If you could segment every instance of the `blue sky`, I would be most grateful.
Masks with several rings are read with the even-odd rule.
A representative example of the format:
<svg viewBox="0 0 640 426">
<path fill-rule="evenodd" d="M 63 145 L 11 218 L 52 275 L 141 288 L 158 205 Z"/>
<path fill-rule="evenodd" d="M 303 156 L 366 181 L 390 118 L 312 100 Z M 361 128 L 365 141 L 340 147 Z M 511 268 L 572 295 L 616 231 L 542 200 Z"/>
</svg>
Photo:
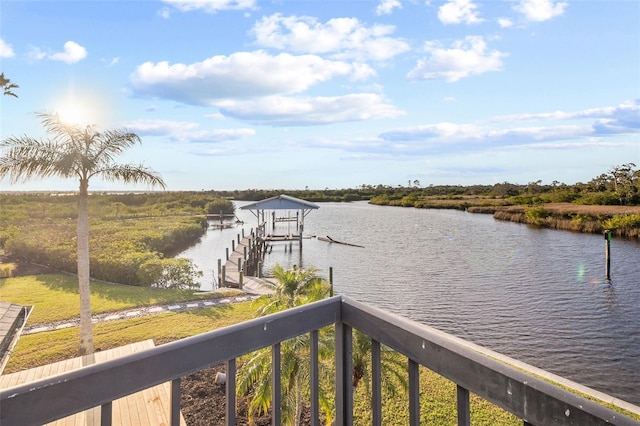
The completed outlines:
<svg viewBox="0 0 640 426">
<path fill-rule="evenodd" d="M 142 163 L 163 175 L 169 190 L 346 188 L 364 185 L 405 185 L 418 179 L 421 185 L 549 182 L 582 183 L 628 161 L 640 165 L 640 2 L 635 0 L 577 1 L 542 0 L 354 1 L 165 0 L 113 1 L 2 0 L 0 7 L 0 71 L 21 87 L 15 90 L 19 98 L 0 96 L 0 138 L 16 135 L 44 136 L 36 112 L 54 112 L 100 129 L 127 127 L 141 136 L 142 144 L 127 152 L 120 161 Z M 0 190 L 74 189 L 77 182 L 51 180 L 15 185 L 0 179 Z M 90 189 L 135 189 L 94 180 Z"/>
</svg>

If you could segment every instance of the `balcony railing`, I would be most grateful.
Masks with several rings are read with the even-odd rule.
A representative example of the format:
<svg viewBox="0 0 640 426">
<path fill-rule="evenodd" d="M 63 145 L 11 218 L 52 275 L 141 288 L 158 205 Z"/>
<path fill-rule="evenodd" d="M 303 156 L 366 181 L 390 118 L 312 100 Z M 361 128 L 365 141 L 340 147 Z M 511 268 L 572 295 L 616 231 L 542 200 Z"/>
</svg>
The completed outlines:
<svg viewBox="0 0 640 426">
<path fill-rule="evenodd" d="M 318 339 L 320 329 L 331 325 L 335 327 L 335 385 L 336 425 L 350 425 L 353 421 L 352 350 L 352 330 L 356 329 L 372 338 L 371 416 L 374 425 L 382 424 L 381 375 L 381 344 L 408 357 L 409 397 L 408 411 L 411 425 L 419 425 L 420 418 L 419 366 L 424 366 L 457 384 L 457 412 L 459 425 L 470 425 L 469 394 L 473 393 L 517 416 L 526 425 L 640 425 L 638 421 L 540 379 L 473 350 L 451 336 L 415 322 L 338 295 L 332 298 L 170 343 L 145 351 L 103 363 L 91 365 L 63 375 L 0 391 L 0 425 L 39 425 L 101 405 L 101 425 L 111 425 L 111 403 L 116 399 L 165 382 L 171 381 L 172 425 L 179 425 L 180 381 L 182 377 L 211 366 L 226 363 L 227 371 L 226 391 L 227 395 L 226 423 L 233 426 L 236 422 L 235 375 L 237 358 L 262 348 L 272 347 L 272 424 L 280 425 L 280 343 L 299 335 L 310 333 L 311 392 L 310 403 L 312 424 L 320 424 L 318 397 L 319 382 Z"/>
</svg>

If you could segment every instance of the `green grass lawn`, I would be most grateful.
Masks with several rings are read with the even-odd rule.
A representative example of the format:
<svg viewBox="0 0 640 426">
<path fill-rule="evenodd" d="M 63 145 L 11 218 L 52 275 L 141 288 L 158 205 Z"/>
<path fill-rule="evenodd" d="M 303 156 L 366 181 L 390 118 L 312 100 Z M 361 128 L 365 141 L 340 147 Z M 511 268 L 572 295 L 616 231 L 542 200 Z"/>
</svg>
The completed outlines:
<svg viewBox="0 0 640 426">
<path fill-rule="evenodd" d="M 206 332 L 253 318 L 254 314 L 249 301 L 235 304 L 224 305 L 203 309 L 173 313 L 168 313 L 130 319 L 94 324 L 94 343 L 97 351 L 104 350 L 152 338 L 156 345 Z M 3 373 L 8 373 L 78 356 L 79 327 L 65 329 L 22 336 L 18 342 Z"/>
<path fill-rule="evenodd" d="M 24 306 L 35 306 L 28 320 L 29 325 L 65 320 L 79 316 L 79 299 L 77 278 L 72 276 L 60 274 L 46 274 L 0 279 L 0 300 Z M 192 291 L 163 289 L 122 285 L 91 281 L 91 306 L 93 314 L 120 310 L 149 305 L 200 299 L 208 299 L 241 293 L 230 288 L 229 292 L 201 293 Z"/>
</svg>

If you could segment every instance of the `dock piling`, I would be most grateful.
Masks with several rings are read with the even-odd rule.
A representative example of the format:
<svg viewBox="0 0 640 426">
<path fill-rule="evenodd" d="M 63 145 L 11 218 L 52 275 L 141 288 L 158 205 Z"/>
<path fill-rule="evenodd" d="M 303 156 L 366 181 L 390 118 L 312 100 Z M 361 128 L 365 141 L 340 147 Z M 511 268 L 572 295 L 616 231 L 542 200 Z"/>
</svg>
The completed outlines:
<svg viewBox="0 0 640 426">
<path fill-rule="evenodd" d="M 610 245 L 612 234 L 611 230 L 604 230 L 605 246 L 605 278 L 607 282 L 611 282 L 610 271 L 610 265 L 611 261 L 610 250 Z"/>
</svg>

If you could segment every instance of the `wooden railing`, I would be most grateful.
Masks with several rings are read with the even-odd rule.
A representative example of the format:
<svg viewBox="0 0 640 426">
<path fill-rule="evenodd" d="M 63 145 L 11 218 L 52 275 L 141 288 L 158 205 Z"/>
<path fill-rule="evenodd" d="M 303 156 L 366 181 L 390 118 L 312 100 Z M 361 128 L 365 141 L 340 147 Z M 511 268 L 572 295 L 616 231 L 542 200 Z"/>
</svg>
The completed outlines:
<svg viewBox="0 0 640 426">
<path fill-rule="evenodd" d="M 381 344 L 408 357 L 409 393 L 409 418 L 412 425 L 420 424 L 419 365 L 423 366 L 457 383 L 458 425 L 470 425 L 469 394 L 473 393 L 521 418 L 525 425 L 640 425 L 637 421 L 473 350 L 451 336 L 415 322 L 344 297 L 337 296 L 318 302 L 159 346 L 149 350 L 99 364 L 91 365 L 63 375 L 0 391 L 0 425 L 40 425 L 100 405 L 102 425 L 111 425 L 111 402 L 119 398 L 168 381 L 172 382 L 172 425 L 179 425 L 180 378 L 213 365 L 227 363 L 227 388 L 226 421 L 228 425 L 236 425 L 235 379 L 237 358 L 262 348 L 272 347 L 272 424 L 280 425 L 280 343 L 298 335 L 310 333 L 311 392 L 310 403 L 312 424 L 319 425 L 319 383 L 318 338 L 320 329 L 331 325 L 335 326 L 335 397 L 337 425 L 351 425 L 353 421 L 352 352 L 352 330 L 357 329 L 372 338 L 371 400 L 373 425 L 380 425 L 382 421 L 381 378 Z"/>
</svg>

